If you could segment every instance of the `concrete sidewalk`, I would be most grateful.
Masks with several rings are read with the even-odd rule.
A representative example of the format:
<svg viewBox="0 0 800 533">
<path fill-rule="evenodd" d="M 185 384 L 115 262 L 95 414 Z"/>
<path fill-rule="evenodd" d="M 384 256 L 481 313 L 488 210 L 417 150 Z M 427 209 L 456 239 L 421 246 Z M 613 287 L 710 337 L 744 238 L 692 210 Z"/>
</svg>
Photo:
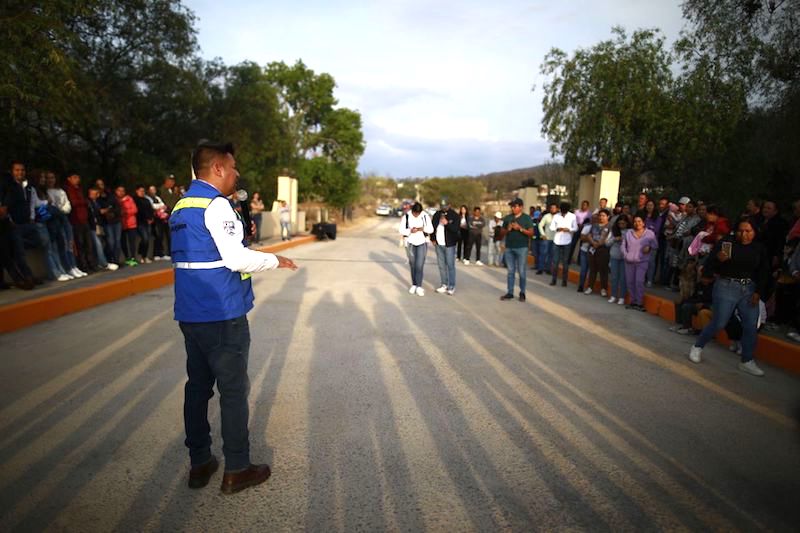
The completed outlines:
<svg viewBox="0 0 800 533">
<path fill-rule="evenodd" d="M 172 263 L 168 261 L 161 261 L 132 267 L 122 268 L 116 271 L 102 271 L 86 277 L 66 282 L 48 282 L 33 291 L 10 289 L 0 296 L 0 333 L 5 333 L 27 327 L 34 324 L 87 309 L 171 284 L 174 280 Z M 297 235 L 290 241 L 282 241 L 278 238 L 267 239 L 251 246 L 251 248 L 267 252 L 275 252 L 314 241 L 316 237 L 308 235 Z"/>
</svg>

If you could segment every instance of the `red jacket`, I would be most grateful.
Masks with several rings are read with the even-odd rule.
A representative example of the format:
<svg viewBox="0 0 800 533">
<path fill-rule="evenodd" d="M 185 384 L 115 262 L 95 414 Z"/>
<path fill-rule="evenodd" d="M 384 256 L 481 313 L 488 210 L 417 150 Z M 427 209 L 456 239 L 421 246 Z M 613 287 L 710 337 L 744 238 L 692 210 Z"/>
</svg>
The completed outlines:
<svg viewBox="0 0 800 533">
<path fill-rule="evenodd" d="M 719 216 L 716 223 L 708 223 L 705 230 L 710 234 L 702 239 L 702 242 L 707 243 L 714 244 L 719 240 L 729 234 L 731 230 L 729 221 L 726 217 Z"/>
<path fill-rule="evenodd" d="M 120 206 L 121 212 L 120 216 L 121 220 L 121 226 L 123 230 L 132 229 L 137 229 L 137 220 L 136 215 L 138 211 L 135 202 L 131 196 L 126 194 L 125 196 L 117 200 Z"/>
<path fill-rule="evenodd" d="M 88 205 L 87 198 L 84 196 L 80 186 L 73 186 L 68 182 L 65 187 L 66 194 L 71 205 L 71 211 L 69 217 L 70 221 L 73 225 L 88 224 Z"/>
</svg>

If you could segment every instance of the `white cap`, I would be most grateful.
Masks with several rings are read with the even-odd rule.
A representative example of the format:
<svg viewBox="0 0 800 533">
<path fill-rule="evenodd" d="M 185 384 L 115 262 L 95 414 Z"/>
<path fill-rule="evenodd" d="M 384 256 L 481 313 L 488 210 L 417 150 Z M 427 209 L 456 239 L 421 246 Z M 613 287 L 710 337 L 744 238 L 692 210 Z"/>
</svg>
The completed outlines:
<svg viewBox="0 0 800 533">
<path fill-rule="evenodd" d="M 498 211 L 493 215 L 497 218 L 502 218 L 502 213 L 499 211 Z"/>
<path fill-rule="evenodd" d="M 686 196 L 684 196 L 680 198 L 678 202 L 680 204 L 687 204 L 690 202 L 690 198 Z"/>
</svg>

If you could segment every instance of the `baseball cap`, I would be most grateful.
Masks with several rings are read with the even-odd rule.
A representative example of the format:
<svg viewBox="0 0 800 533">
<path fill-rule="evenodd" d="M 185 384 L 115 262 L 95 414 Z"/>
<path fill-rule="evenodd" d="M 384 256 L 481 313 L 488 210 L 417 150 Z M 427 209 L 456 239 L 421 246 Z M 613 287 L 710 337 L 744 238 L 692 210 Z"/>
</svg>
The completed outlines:
<svg viewBox="0 0 800 533">
<path fill-rule="evenodd" d="M 687 204 L 690 202 L 690 198 L 686 196 L 684 196 L 680 198 L 678 202 L 680 204 Z"/>
<path fill-rule="evenodd" d="M 515 198 L 508 203 L 509 206 L 520 205 L 518 206 L 523 206 L 524 204 L 521 198 Z"/>
<path fill-rule="evenodd" d="M 497 218 L 502 218 L 503 215 L 502 214 L 500 211 L 496 211 L 498 212 L 495 212 L 494 216 Z"/>
<path fill-rule="evenodd" d="M 446 197 L 442 197 L 440 201 L 440 207 L 446 207 L 450 205 L 449 201 Z"/>
</svg>

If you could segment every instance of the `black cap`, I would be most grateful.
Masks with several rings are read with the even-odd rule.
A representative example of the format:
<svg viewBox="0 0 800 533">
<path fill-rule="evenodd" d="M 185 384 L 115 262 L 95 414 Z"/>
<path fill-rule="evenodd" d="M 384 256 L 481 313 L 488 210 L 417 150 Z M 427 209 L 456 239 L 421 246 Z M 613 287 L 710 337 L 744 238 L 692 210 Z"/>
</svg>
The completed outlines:
<svg viewBox="0 0 800 533">
<path fill-rule="evenodd" d="M 519 198 L 515 198 L 508 203 L 509 206 L 512 206 L 517 205 L 522 206 L 524 205 L 523 200 Z"/>
</svg>

